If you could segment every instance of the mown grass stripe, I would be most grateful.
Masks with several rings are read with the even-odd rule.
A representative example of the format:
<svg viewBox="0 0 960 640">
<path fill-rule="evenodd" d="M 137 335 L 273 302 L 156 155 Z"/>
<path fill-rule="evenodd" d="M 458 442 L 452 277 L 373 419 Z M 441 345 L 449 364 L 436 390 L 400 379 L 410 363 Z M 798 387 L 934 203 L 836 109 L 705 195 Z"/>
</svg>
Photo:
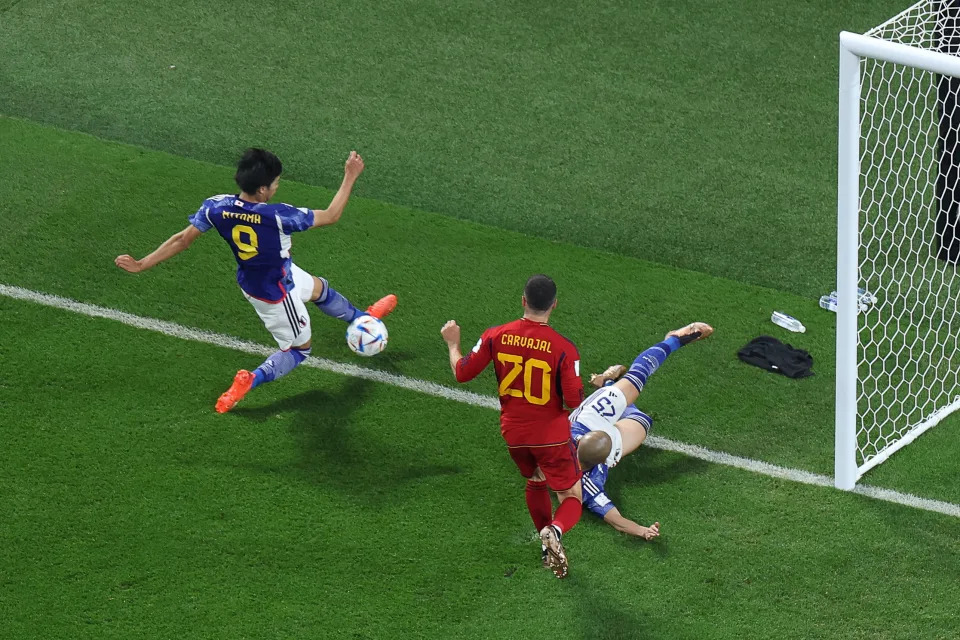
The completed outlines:
<svg viewBox="0 0 960 640">
<path fill-rule="evenodd" d="M 0 284 L 0 295 L 70 311 L 87 316 L 113 320 L 134 327 L 153 331 L 174 337 L 266 356 L 274 352 L 275 348 L 212 332 L 205 331 L 162 320 L 145 317 L 15 286 Z M 434 383 L 378 370 L 316 357 L 305 360 L 304 365 L 343 375 L 366 379 L 470 405 L 499 410 L 499 403 L 496 398 L 448 387 Z M 833 478 L 798 469 L 784 467 L 651 435 L 644 444 L 653 448 L 670 451 L 718 464 L 729 466 L 768 476 L 821 487 L 833 487 Z M 858 485 L 852 492 L 867 497 L 960 518 L 960 505 L 867 485 Z"/>
</svg>

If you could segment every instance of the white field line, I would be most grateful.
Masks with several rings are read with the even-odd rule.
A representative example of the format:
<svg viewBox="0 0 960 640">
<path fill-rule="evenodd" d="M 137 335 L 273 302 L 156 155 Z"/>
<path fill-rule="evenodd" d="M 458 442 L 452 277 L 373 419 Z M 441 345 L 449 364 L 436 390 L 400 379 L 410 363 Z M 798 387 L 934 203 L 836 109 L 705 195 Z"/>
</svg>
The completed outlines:
<svg viewBox="0 0 960 640">
<path fill-rule="evenodd" d="M 88 316 L 113 320 L 133 327 L 150 330 L 174 337 L 233 349 L 266 357 L 274 352 L 275 348 L 181 325 L 171 322 L 149 318 L 18 287 L 0 284 L 0 295 L 66 310 Z M 492 409 L 500 409 L 496 398 L 456 389 L 426 381 L 317 357 L 312 357 L 304 361 L 304 365 L 344 375 L 367 379 L 470 405 Z M 658 436 L 651 436 L 645 441 L 645 446 L 679 453 L 710 462 L 734 467 L 772 477 L 823 487 L 833 487 L 833 478 L 802 470 L 788 468 L 674 441 Z M 921 497 L 872 486 L 857 485 L 852 493 L 960 518 L 960 505 Z"/>
</svg>

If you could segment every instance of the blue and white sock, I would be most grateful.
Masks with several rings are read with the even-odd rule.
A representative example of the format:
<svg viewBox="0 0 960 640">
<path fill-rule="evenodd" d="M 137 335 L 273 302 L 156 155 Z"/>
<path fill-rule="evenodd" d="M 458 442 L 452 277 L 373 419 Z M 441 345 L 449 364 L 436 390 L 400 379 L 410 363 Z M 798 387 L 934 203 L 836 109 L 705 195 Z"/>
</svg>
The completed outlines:
<svg viewBox="0 0 960 640">
<path fill-rule="evenodd" d="M 341 294 L 331 287 L 324 278 L 319 278 L 323 283 L 324 289 L 319 299 L 315 301 L 316 306 L 325 314 L 331 317 L 339 319 L 348 323 L 352 322 L 355 318 L 364 314 L 355 307 Z"/>
<path fill-rule="evenodd" d="M 310 353 L 310 349 L 302 349 L 292 348 L 286 351 L 277 351 L 265 360 L 254 372 L 254 380 L 251 388 L 255 388 L 261 384 L 279 379 L 291 371 L 304 361 Z"/>
<path fill-rule="evenodd" d="M 647 349 L 638 355 L 630 367 L 624 378 L 636 387 L 638 391 L 642 390 L 648 378 L 660 367 L 670 354 L 680 348 L 682 344 L 679 338 L 672 336 Z"/>
<path fill-rule="evenodd" d="M 653 419 L 641 410 L 639 410 L 634 404 L 630 404 L 626 409 L 620 419 L 629 419 L 638 422 L 645 430 L 648 435 L 652 429 Z"/>
</svg>

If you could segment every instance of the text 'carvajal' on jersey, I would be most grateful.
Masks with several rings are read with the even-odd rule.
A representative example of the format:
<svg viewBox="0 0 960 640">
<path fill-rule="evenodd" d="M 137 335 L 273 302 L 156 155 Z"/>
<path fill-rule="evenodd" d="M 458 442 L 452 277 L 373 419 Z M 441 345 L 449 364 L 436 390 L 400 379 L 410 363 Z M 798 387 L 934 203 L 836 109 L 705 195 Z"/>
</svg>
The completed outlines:
<svg viewBox="0 0 960 640">
<path fill-rule="evenodd" d="M 284 204 L 255 203 L 242 200 L 237 195 L 217 195 L 204 201 L 199 210 L 189 218 L 190 223 L 203 233 L 214 227 L 231 248 L 237 262 L 237 281 L 242 290 L 252 297 L 269 302 L 280 302 L 293 287 L 290 251 L 292 234 L 313 227 L 314 217 L 312 210 Z"/>
</svg>

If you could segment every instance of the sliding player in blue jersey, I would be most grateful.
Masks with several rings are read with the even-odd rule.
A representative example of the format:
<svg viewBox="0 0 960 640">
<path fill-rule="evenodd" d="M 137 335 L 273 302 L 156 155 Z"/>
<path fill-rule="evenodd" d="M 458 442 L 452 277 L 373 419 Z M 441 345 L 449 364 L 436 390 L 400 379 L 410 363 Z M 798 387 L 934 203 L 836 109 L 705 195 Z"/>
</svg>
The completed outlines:
<svg viewBox="0 0 960 640">
<path fill-rule="evenodd" d="M 609 472 L 624 456 L 633 452 L 643 443 L 652 427 L 652 419 L 633 404 L 649 378 L 663 363 L 670 354 L 684 345 L 708 337 L 714 329 L 705 323 L 696 322 L 667 334 L 664 340 L 642 352 L 628 369 L 621 365 L 614 365 L 601 374 L 591 376 L 590 383 L 600 388 L 586 399 L 570 416 L 572 437 L 577 444 L 581 467 L 585 470 L 581 481 L 584 506 L 619 531 L 649 540 L 659 536 L 659 521 L 649 527 L 645 527 L 623 516 L 603 490 Z"/>
<path fill-rule="evenodd" d="M 252 372 L 239 370 L 230 388 L 220 396 L 215 406 L 217 413 L 228 412 L 251 388 L 278 379 L 296 367 L 311 353 L 311 326 L 305 303 L 311 301 L 325 314 L 348 323 L 363 314 L 324 279 L 310 275 L 291 261 L 291 234 L 336 223 L 341 217 L 355 182 L 364 168 L 363 159 L 353 150 L 346 161 L 342 184 L 326 210 L 298 208 L 285 204 L 268 204 L 277 191 L 282 168 L 280 160 L 268 151 L 253 148 L 247 150 L 239 161 L 235 179 L 241 190 L 239 194 L 216 195 L 205 200 L 184 230 L 174 235 L 153 252 L 140 260 L 124 255 L 118 256 L 114 263 L 121 268 L 134 273 L 146 270 L 186 249 L 204 232 L 214 228 L 232 250 L 237 264 L 237 284 L 281 348 Z M 397 297 L 391 294 L 370 306 L 365 313 L 381 319 L 396 307 Z"/>
</svg>

